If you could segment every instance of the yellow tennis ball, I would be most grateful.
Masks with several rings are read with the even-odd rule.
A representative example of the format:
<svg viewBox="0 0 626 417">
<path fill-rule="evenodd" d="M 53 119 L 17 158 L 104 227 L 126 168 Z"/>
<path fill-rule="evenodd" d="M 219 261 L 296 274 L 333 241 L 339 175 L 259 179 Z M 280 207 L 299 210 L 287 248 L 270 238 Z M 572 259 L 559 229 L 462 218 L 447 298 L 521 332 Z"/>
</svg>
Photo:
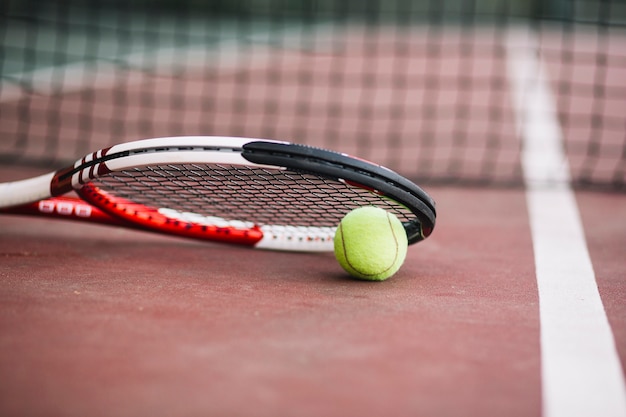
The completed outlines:
<svg viewBox="0 0 626 417">
<path fill-rule="evenodd" d="M 390 277 L 398 271 L 405 259 L 408 246 L 408 239 L 403 225 L 395 215 L 377 207 L 368 206 L 355 209 L 350 212 L 341 220 L 334 237 L 334 251 L 336 259 L 346 272 L 359 279 L 381 281 Z"/>
</svg>

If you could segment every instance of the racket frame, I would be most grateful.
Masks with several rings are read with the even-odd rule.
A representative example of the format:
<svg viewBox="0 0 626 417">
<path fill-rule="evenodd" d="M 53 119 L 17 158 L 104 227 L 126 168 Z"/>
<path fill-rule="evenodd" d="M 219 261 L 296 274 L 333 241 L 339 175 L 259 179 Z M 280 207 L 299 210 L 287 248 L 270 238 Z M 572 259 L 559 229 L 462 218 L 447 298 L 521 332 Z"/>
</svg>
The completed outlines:
<svg viewBox="0 0 626 417">
<path fill-rule="evenodd" d="M 411 211 L 416 220 L 404 223 L 410 245 L 430 236 L 435 224 L 436 212 L 434 201 L 420 188 L 395 172 L 367 161 L 336 152 L 274 140 L 212 136 L 187 136 L 148 139 L 111 146 L 87 155 L 66 168 L 30 179 L 0 184 L 0 212 L 18 214 L 44 215 L 162 232 L 182 236 L 241 244 L 262 248 L 284 250 L 323 251 L 331 250 L 334 228 L 260 225 L 238 227 L 219 225 L 195 224 L 182 218 L 168 218 L 156 210 L 138 217 L 133 215 L 133 203 L 112 196 L 110 201 L 101 201 L 102 195 L 91 183 L 94 179 L 120 170 L 163 164 L 213 164 L 243 166 L 263 169 L 286 170 L 308 173 L 339 181 L 350 186 L 365 189 L 380 196 L 394 200 Z M 86 202 L 62 196 L 75 191 Z M 120 211 L 120 204 L 128 206 Z"/>
</svg>

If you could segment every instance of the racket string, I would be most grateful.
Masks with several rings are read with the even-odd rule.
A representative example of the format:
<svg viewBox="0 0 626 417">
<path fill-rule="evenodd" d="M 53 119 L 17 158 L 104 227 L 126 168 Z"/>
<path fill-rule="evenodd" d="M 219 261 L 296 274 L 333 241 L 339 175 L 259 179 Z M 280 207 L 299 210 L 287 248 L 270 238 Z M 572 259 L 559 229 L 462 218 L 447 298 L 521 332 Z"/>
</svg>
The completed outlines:
<svg viewBox="0 0 626 417">
<path fill-rule="evenodd" d="M 396 202 L 373 192 L 339 181 L 301 172 L 214 164 L 170 164 L 143 167 L 111 173 L 94 181 L 94 185 L 108 194 L 155 209 L 164 209 L 201 216 L 222 218 L 231 221 L 245 221 L 260 225 L 276 225 L 334 227 L 347 212 L 357 207 L 373 204 L 395 213 L 402 221 L 413 221 L 415 217 L 408 209 Z"/>
</svg>

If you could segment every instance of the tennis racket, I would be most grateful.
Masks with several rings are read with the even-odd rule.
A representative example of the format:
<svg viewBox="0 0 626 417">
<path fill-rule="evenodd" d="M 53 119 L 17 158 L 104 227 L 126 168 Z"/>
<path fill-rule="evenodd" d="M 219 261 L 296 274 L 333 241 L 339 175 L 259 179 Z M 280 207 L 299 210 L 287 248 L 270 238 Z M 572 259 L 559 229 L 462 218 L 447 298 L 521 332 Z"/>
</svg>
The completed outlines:
<svg viewBox="0 0 626 417">
<path fill-rule="evenodd" d="M 35 215 L 128 227 L 184 237 L 251 246 L 255 248 L 302 251 L 332 251 L 335 229 L 342 217 L 354 208 L 369 205 L 378 206 L 395 214 L 403 222 L 410 244 L 423 240 L 433 232 L 436 216 L 435 203 L 421 188 L 393 171 L 369 162 L 336 152 L 283 142 L 246 138 L 193 136 L 148 139 L 116 145 L 87 155 L 71 166 L 34 178 L 0 184 L 0 213 Z"/>
</svg>

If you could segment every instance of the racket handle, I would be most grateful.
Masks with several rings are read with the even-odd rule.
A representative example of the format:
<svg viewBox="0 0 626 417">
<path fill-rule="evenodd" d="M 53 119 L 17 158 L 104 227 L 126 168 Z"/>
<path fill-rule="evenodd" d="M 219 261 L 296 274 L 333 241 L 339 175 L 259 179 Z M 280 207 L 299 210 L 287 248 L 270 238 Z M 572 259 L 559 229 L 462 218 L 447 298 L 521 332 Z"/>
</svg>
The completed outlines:
<svg viewBox="0 0 626 417">
<path fill-rule="evenodd" d="M 58 197 L 56 198 L 50 198 L 27 204 L 5 208 L 0 208 L 0 213 L 63 219 L 110 225 L 125 226 L 127 227 L 132 226 L 126 222 L 112 217 L 99 209 L 88 204 L 80 199 L 68 197 Z"/>
<path fill-rule="evenodd" d="M 54 172 L 28 179 L 4 183 L 0 183 L 0 208 L 4 208 L 23 205 L 51 197 L 51 182 L 55 174 Z"/>
</svg>

